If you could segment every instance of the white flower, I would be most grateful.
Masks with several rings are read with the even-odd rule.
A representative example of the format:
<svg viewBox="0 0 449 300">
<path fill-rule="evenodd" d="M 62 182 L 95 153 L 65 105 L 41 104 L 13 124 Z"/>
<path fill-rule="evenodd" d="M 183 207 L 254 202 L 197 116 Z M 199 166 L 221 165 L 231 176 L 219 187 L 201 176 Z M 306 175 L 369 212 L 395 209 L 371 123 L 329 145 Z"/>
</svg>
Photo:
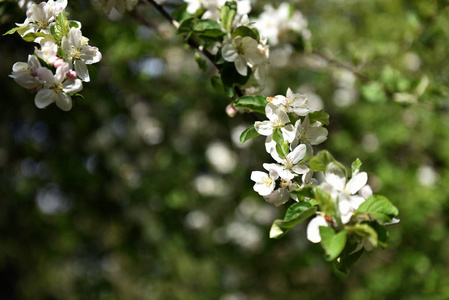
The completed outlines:
<svg viewBox="0 0 449 300">
<path fill-rule="evenodd" d="M 36 56 L 32 55 L 28 55 L 28 63 L 22 62 L 16 62 L 13 66 L 13 70 L 11 75 L 8 75 L 12 78 L 21 86 L 29 90 L 32 90 L 42 86 L 42 82 L 37 78 L 37 70 L 42 66 Z"/>
<path fill-rule="evenodd" d="M 53 65 L 58 58 L 57 55 L 57 45 L 52 38 L 44 38 L 44 39 L 40 41 L 41 46 L 40 50 L 36 48 L 35 50 L 35 54 L 40 58 L 50 65 Z"/>
<path fill-rule="evenodd" d="M 286 112 L 282 111 L 279 107 L 271 103 L 268 103 L 265 109 L 267 118 L 270 120 L 266 121 L 256 121 L 254 127 L 257 132 L 262 135 L 267 136 L 271 136 L 276 128 L 280 128 L 283 135 L 284 139 L 290 142 L 294 140 L 294 128 L 292 124 L 287 124 L 290 120 Z"/>
<path fill-rule="evenodd" d="M 280 158 L 278 155 L 272 157 L 281 165 L 275 164 L 264 164 L 264 168 L 269 169 L 274 169 L 279 175 L 282 179 L 289 180 L 293 179 L 297 174 L 301 175 L 307 173 L 310 169 L 305 165 L 300 165 L 299 163 L 304 157 L 306 153 L 306 146 L 302 144 L 297 147 L 291 152 L 287 155 L 285 159 Z"/>
<path fill-rule="evenodd" d="M 319 215 L 318 215 L 310 221 L 307 228 L 307 236 L 308 240 L 314 243 L 318 243 L 321 242 L 321 237 L 319 228 L 322 226 L 325 227 L 329 227 L 328 223 L 327 222 L 323 216 Z"/>
<path fill-rule="evenodd" d="M 302 122 L 300 118 L 295 124 L 295 137 L 294 141 L 303 143 L 313 145 L 317 145 L 323 142 L 327 139 L 328 131 L 326 128 L 322 127 L 322 123 L 316 122 L 311 125 L 310 122 L 309 115 L 307 115 Z"/>
<path fill-rule="evenodd" d="M 77 29 L 79 28 L 72 27 L 69 32 L 68 36 L 63 38 L 61 42 L 61 46 L 64 52 L 68 57 L 71 61 L 73 59 L 74 68 L 78 75 L 83 81 L 88 82 L 90 81 L 90 78 L 86 64 L 91 64 L 101 61 L 102 56 L 97 47 L 93 47 L 88 45 L 88 39 L 82 36 L 81 30 Z"/>
<path fill-rule="evenodd" d="M 289 189 L 281 187 L 276 190 L 272 192 L 267 196 L 264 197 L 267 203 L 274 205 L 277 207 L 287 202 L 290 198 L 290 196 Z"/>
<path fill-rule="evenodd" d="M 326 168 L 325 175 L 325 181 L 320 186 L 320 188 L 331 196 L 337 203 L 341 219 L 343 224 L 347 224 L 351 218 L 354 211 L 366 200 L 361 196 L 355 195 L 367 182 L 367 172 L 361 172 L 353 175 L 351 179 L 346 183 L 346 178 L 342 170 L 334 163 L 330 163 Z"/>
<path fill-rule="evenodd" d="M 37 75 L 44 83 L 44 88 L 38 91 L 35 97 L 35 103 L 38 108 L 44 108 L 54 102 L 61 109 L 68 112 L 72 106 L 72 98 L 66 93 L 72 94 L 82 90 L 82 82 L 78 79 L 66 79 L 66 75 L 69 69 L 68 63 L 65 63 L 56 69 L 56 74 L 54 75 L 49 69 L 42 67 L 37 70 Z"/>
<path fill-rule="evenodd" d="M 251 174 L 251 180 L 255 181 L 254 190 L 257 192 L 262 196 L 266 196 L 270 195 L 273 191 L 275 187 L 275 182 L 279 177 L 278 173 L 274 170 L 272 170 L 266 169 L 270 172 L 268 174 L 264 172 L 258 171 L 253 171 Z"/>
<path fill-rule="evenodd" d="M 255 25 L 261 34 L 268 39 L 270 45 L 277 45 L 282 37 L 288 36 L 289 31 L 294 31 L 299 33 L 303 31 L 307 28 L 307 22 L 299 10 L 292 13 L 290 3 L 284 2 L 279 5 L 277 10 L 268 4 L 264 6 L 264 10 L 255 21 Z"/>
<path fill-rule="evenodd" d="M 20 27 L 27 25 L 29 25 L 17 31 L 22 36 L 23 36 L 31 32 L 42 32 L 50 35 L 50 29 L 51 25 L 55 20 L 59 13 L 63 12 L 67 5 L 67 0 L 58 0 L 56 1 L 50 0 L 47 2 L 42 2 L 38 4 L 34 4 L 29 7 L 26 12 L 27 16 L 26 20 L 21 24 L 15 24 Z M 38 38 L 34 41 L 38 42 L 42 39 Z"/>
<path fill-rule="evenodd" d="M 258 43 L 252 38 L 247 36 L 245 37 L 238 36 L 233 39 L 226 39 L 223 46 L 222 51 L 223 58 L 227 61 L 234 62 L 236 69 L 241 76 L 247 76 L 247 63 L 248 61 L 247 56 L 247 52 L 251 49 L 255 49 L 258 47 Z"/>
<path fill-rule="evenodd" d="M 308 99 L 306 95 L 293 93 L 289 87 L 285 97 L 281 95 L 276 96 L 269 99 L 272 103 L 278 106 L 283 108 L 284 111 L 289 112 L 295 113 L 300 116 L 305 116 L 314 110 L 310 108 Z"/>
</svg>

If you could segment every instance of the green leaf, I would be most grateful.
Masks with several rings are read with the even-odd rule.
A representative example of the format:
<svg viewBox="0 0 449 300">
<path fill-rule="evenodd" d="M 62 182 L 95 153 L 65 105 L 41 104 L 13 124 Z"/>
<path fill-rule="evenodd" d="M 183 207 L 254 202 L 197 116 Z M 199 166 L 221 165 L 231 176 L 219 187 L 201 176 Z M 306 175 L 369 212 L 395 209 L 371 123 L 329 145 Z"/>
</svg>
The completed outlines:
<svg viewBox="0 0 449 300">
<path fill-rule="evenodd" d="M 293 204 L 288 208 L 284 217 L 284 221 L 289 221 L 295 219 L 299 216 L 305 211 L 313 207 L 312 206 L 309 202 L 297 202 Z"/>
<path fill-rule="evenodd" d="M 24 28 L 29 25 L 27 23 L 26 25 L 19 27 L 15 27 L 11 29 L 2 35 L 6 35 L 13 34 L 19 30 Z"/>
<path fill-rule="evenodd" d="M 280 157 L 284 159 L 286 158 L 289 153 L 290 147 L 289 148 L 289 143 L 286 141 L 284 141 L 283 135 L 280 129 L 278 128 L 276 128 L 273 132 L 272 138 L 276 143 L 276 150 Z"/>
<path fill-rule="evenodd" d="M 318 188 L 314 188 L 314 198 L 317 202 L 317 203 L 321 208 L 322 211 L 328 216 L 334 216 L 335 212 L 335 203 L 334 201 L 329 194 Z"/>
<path fill-rule="evenodd" d="M 364 239 L 367 239 L 372 246 L 377 247 L 378 243 L 378 235 L 376 231 L 369 225 L 366 223 L 360 223 L 362 224 L 358 224 L 350 226 L 345 226 L 345 230 L 350 231 L 356 234 Z"/>
<path fill-rule="evenodd" d="M 314 112 L 309 114 L 310 123 L 312 124 L 318 121 L 324 125 L 329 125 L 329 114 L 323 111 L 316 111 Z"/>
<path fill-rule="evenodd" d="M 323 226 L 320 226 L 321 244 L 325 252 L 325 261 L 331 261 L 337 258 L 342 252 L 346 244 L 346 231 L 344 230 L 336 234 L 334 230 L 331 228 Z"/>
<path fill-rule="evenodd" d="M 69 25 L 69 21 L 67 20 L 67 16 L 63 13 L 59 13 L 59 15 L 57 17 L 55 26 L 53 31 L 51 31 L 53 36 L 58 40 L 62 40 L 63 37 L 68 35 L 70 29 Z"/>
<path fill-rule="evenodd" d="M 39 32 L 35 32 L 37 33 L 29 33 L 22 37 L 22 39 L 28 42 L 34 42 L 36 38 L 40 37 L 44 37 L 48 36 L 47 34 Z"/>
<path fill-rule="evenodd" d="M 286 218 L 283 220 L 279 219 L 274 221 L 271 228 L 270 233 L 270 238 L 278 239 L 285 235 L 289 230 L 298 224 L 302 222 L 315 214 L 317 207 L 312 206 L 307 202 L 300 202 L 292 205 L 288 210 L 286 214 Z M 286 219 L 288 215 L 288 219 Z"/>
<path fill-rule="evenodd" d="M 72 28 L 79 28 L 79 23 L 78 23 L 74 21 L 69 21 L 69 27 Z"/>
<path fill-rule="evenodd" d="M 248 69 L 247 76 L 242 76 L 242 75 L 238 73 L 233 62 L 229 63 L 230 62 L 223 64 L 223 66 L 220 71 L 223 84 L 226 86 L 233 87 L 235 83 L 236 84 L 244 85 L 249 79 L 251 74 L 251 70 L 248 66 Z"/>
<path fill-rule="evenodd" d="M 369 215 L 382 222 L 382 223 L 391 222 L 393 217 L 397 216 L 399 213 L 398 209 L 385 197 L 380 195 L 373 195 L 360 205 L 354 214 L 364 214 Z"/>
<path fill-rule="evenodd" d="M 350 243 L 348 242 L 345 247 L 340 256 L 335 262 L 335 265 L 337 269 L 347 275 L 354 264 L 360 257 L 364 252 L 364 248 L 356 252 L 353 251 L 358 247 L 358 243 Z"/>
<path fill-rule="evenodd" d="M 255 129 L 253 124 L 246 129 L 244 130 L 240 136 L 240 143 L 243 143 L 248 140 L 252 138 L 260 135 Z"/>
<path fill-rule="evenodd" d="M 263 114 L 265 114 L 265 108 L 268 102 L 264 96 L 258 95 L 253 95 L 251 96 L 244 96 L 237 99 L 234 103 L 234 107 L 241 108 L 249 110 Z"/>
<path fill-rule="evenodd" d="M 234 38 L 238 36 L 244 37 L 247 36 L 252 38 L 258 42 L 259 42 L 259 38 L 258 33 L 257 33 L 250 28 L 246 26 L 240 26 L 236 28 L 236 30 L 232 33 L 232 37 Z"/>
<path fill-rule="evenodd" d="M 191 18 L 192 16 L 191 14 L 187 12 L 187 8 L 188 4 L 187 3 L 181 6 L 173 12 L 172 16 L 176 21 L 181 22 L 186 19 Z"/>
<path fill-rule="evenodd" d="M 234 19 L 237 12 L 237 3 L 234 1 L 227 1 L 220 11 L 220 18 L 222 27 L 228 32 L 230 32 L 232 28 L 232 24 Z"/>
<path fill-rule="evenodd" d="M 212 37 L 216 37 L 224 35 L 221 29 L 221 25 L 217 21 L 210 19 L 200 19 L 193 17 L 183 20 L 177 30 L 178 34 L 187 33 L 196 33 Z"/>
<path fill-rule="evenodd" d="M 195 60 L 198 64 L 199 68 L 201 71 L 205 71 L 207 66 L 206 63 L 206 61 L 201 57 L 199 53 L 195 52 Z"/>
<path fill-rule="evenodd" d="M 315 156 L 311 159 L 309 165 L 312 170 L 317 171 L 321 171 L 325 172 L 327 167 L 330 163 L 334 163 L 338 168 L 340 168 L 347 178 L 347 173 L 346 169 L 342 164 L 335 160 L 331 154 L 327 151 L 326 150 L 322 150 Z"/>
<path fill-rule="evenodd" d="M 297 196 L 300 201 L 304 201 L 306 199 L 304 198 L 313 199 L 315 196 L 314 189 L 311 187 L 305 187 L 303 188 L 291 191 L 290 190 L 290 194 L 293 194 Z"/>
<path fill-rule="evenodd" d="M 352 174 L 354 175 L 358 173 L 360 168 L 362 164 L 362 163 L 359 159 L 358 157 L 352 164 L 351 166 Z"/>
</svg>

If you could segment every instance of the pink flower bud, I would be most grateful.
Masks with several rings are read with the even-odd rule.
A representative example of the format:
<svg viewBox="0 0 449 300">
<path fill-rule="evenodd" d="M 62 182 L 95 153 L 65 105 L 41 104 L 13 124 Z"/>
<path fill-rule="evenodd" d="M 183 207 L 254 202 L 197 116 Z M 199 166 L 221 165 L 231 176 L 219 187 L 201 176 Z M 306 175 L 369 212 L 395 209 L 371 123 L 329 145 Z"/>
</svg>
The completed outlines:
<svg viewBox="0 0 449 300">
<path fill-rule="evenodd" d="M 228 116 L 232 118 L 233 117 L 237 114 L 237 112 L 236 108 L 233 107 L 232 104 L 228 104 L 226 108 L 226 112 Z"/>
<path fill-rule="evenodd" d="M 60 58 L 57 58 L 54 63 L 55 64 L 53 64 L 55 68 L 59 68 L 63 63 L 64 65 L 64 60 Z"/>
<path fill-rule="evenodd" d="M 76 71 L 72 70 L 67 73 L 67 77 L 70 79 L 75 79 L 77 78 L 77 74 Z"/>
</svg>

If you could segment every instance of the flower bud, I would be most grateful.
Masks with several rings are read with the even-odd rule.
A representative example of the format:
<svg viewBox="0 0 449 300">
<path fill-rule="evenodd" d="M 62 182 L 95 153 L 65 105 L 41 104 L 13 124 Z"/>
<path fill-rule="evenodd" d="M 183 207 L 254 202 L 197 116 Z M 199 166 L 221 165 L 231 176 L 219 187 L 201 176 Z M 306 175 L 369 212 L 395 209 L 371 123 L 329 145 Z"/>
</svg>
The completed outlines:
<svg viewBox="0 0 449 300">
<path fill-rule="evenodd" d="M 76 71 L 72 70 L 67 73 L 67 77 L 70 79 L 75 79 L 77 78 L 77 74 Z"/>
<path fill-rule="evenodd" d="M 57 68 L 59 68 L 63 63 L 64 65 L 64 60 L 60 58 L 57 58 L 54 63 L 54 67 Z"/>
<path fill-rule="evenodd" d="M 236 108 L 231 105 L 233 104 L 228 104 L 226 108 L 226 112 L 228 116 L 232 118 L 233 117 L 237 114 L 237 112 Z"/>
</svg>

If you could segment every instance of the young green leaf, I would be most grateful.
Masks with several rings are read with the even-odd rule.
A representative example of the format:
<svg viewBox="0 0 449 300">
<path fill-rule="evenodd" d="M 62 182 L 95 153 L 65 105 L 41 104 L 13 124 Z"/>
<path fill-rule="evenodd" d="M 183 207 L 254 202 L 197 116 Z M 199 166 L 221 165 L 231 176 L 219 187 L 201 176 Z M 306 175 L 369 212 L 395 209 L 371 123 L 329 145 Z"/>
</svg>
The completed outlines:
<svg viewBox="0 0 449 300">
<path fill-rule="evenodd" d="M 260 135 L 255 129 L 253 124 L 246 129 L 244 130 L 240 136 L 240 143 L 243 143 L 248 140 L 252 138 Z"/>
<path fill-rule="evenodd" d="M 220 18 L 222 27 L 228 32 L 230 32 L 232 28 L 232 24 L 234 19 L 237 12 L 237 3 L 234 1 L 227 1 L 220 11 Z"/>
<path fill-rule="evenodd" d="M 258 42 L 259 42 L 259 39 L 258 34 L 257 34 L 250 28 L 246 26 L 240 26 L 236 28 L 236 30 L 232 33 L 232 37 L 234 38 L 238 36 L 244 37 L 247 36 L 252 38 Z"/>
<path fill-rule="evenodd" d="M 258 95 L 254 95 L 250 96 L 245 96 L 241 97 L 234 102 L 234 107 L 246 109 L 263 114 L 265 114 L 265 108 L 268 102 L 264 96 Z"/>
<path fill-rule="evenodd" d="M 34 42 L 36 38 L 40 37 L 44 37 L 48 35 L 45 34 L 40 32 L 31 32 L 22 37 L 22 39 L 28 42 Z"/>
<path fill-rule="evenodd" d="M 276 143 L 276 150 L 278 154 L 281 158 L 285 159 L 289 153 L 290 147 L 288 142 L 284 140 L 283 134 L 279 128 L 276 128 L 273 132 L 272 138 Z"/>
<path fill-rule="evenodd" d="M 398 209 L 385 197 L 380 195 L 373 195 L 360 205 L 356 211 L 355 210 L 355 215 L 364 214 L 369 215 L 382 222 L 383 223 L 391 222 L 393 217 L 397 216 L 399 213 Z"/>
<path fill-rule="evenodd" d="M 67 20 L 67 16 L 63 13 L 59 13 L 59 14 L 56 19 L 56 23 L 54 27 L 54 33 L 52 30 L 52 35 L 58 40 L 62 40 L 63 37 L 68 35 L 70 29 L 69 25 L 69 21 Z"/>
<path fill-rule="evenodd" d="M 376 231 L 369 225 L 365 223 L 360 223 L 362 224 L 357 224 L 349 226 L 345 226 L 345 230 L 350 231 L 365 239 L 367 239 L 370 244 L 374 247 L 377 247 L 378 243 L 378 235 Z"/>
<path fill-rule="evenodd" d="M 329 114 L 323 111 L 316 111 L 314 112 L 309 114 L 310 123 L 312 124 L 318 121 L 324 125 L 329 125 Z"/>
<path fill-rule="evenodd" d="M 340 256 L 336 261 L 335 259 L 335 267 L 340 271 L 345 274 L 349 274 L 351 268 L 364 252 L 364 248 L 356 252 L 354 252 L 356 249 L 358 245 L 357 243 L 352 243 L 348 242 L 345 247 Z"/>
<path fill-rule="evenodd" d="M 279 219 L 274 221 L 270 230 L 270 238 L 278 239 L 285 235 L 289 230 L 298 224 L 302 222 L 315 214 L 317 207 L 313 206 L 307 202 L 300 202 L 292 205 L 288 210 L 283 221 Z"/>
<path fill-rule="evenodd" d="M 326 168 L 328 164 L 333 163 L 339 168 L 340 168 L 347 178 L 347 173 L 346 169 L 342 164 L 335 160 L 331 154 L 328 151 L 324 150 L 322 151 L 321 151 L 315 156 L 311 159 L 309 165 L 312 170 L 317 171 L 326 171 Z"/>
<path fill-rule="evenodd" d="M 220 36 L 224 34 L 221 29 L 221 25 L 217 21 L 210 19 L 200 19 L 192 17 L 193 18 L 188 18 L 182 21 L 177 31 L 178 34 L 187 33 L 196 33 L 201 34 L 212 37 L 216 37 Z"/>
<path fill-rule="evenodd" d="M 314 190 L 312 187 L 306 187 L 296 190 L 290 191 L 290 193 L 296 195 L 300 201 L 304 201 L 305 199 L 306 198 L 311 199 L 315 197 Z"/>
<path fill-rule="evenodd" d="M 346 244 L 346 231 L 344 230 L 336 234 L 334 230 L 331 228 L 323 226 L 320 226 L 321 244 L 325 252 L 325 260 L 331 261 L 337 258 L 342 252 Z"/>
<path fill-rule="evenodd" d="M 362 163 L 358 158 L 352 163 L 351 168 L 353 176 L 357 174 L 358 173 L 360 168 L 362 164 Z"/>
<path fill-rule="evenodd" d="M 335 205 L 334 201 L 329 194 L 318 188 L 314 188 L 314 198 L 317 202 L 317 203 L 321 208 L 322 211 L 328 216 L 333 216 L 335 213 Z"/>
</svg>

